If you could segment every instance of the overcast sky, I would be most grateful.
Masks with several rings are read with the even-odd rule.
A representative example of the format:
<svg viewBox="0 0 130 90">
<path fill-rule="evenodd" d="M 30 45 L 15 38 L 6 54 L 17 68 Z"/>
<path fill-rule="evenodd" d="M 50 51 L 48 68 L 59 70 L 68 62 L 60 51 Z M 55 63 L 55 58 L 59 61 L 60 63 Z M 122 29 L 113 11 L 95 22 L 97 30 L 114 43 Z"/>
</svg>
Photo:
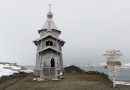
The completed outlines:
<svg viewBox="0 0 130 90">
<path fill-rule="evenodd" d="M 58 29 L 62 31 L 61 36 L 60 34 L 61 39 L 65 40 L 67 42 L 63 48 L 63 54 L 64 64 L 81 64 L 96 63 L 105 62 L 105 58 L 102 56 L 105 50 L 113 49 L 117 49 L 121 50 L 123 54 L 122 61 L 125 62 L 130 62 L 130 6 L 130 0 L 54 0 L 50 1 L 53 4 L 52 11 L 54 15 L 54 21 L 57 25 Z M 32 41 L 38 38 L 39 36 L 37 32 L 44 24 L 46 20 L 46 16 L 48 9 L 49 0 L 0 0 L 0 61 L 15 62 L 19 64 L 35 64 L 36 52 L 36 47 Z"/>
</svg>

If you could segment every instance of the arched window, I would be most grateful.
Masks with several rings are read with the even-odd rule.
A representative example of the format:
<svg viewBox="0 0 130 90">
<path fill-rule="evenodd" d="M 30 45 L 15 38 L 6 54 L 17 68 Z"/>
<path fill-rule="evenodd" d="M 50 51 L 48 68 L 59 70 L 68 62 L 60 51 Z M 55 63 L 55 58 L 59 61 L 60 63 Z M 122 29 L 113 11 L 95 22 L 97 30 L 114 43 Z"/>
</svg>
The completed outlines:
<svg viewBox="0 0 130 90">
<path fill-rule="evenodd" d="M 46 44 L 46 46 L 53 46 L 53 42 L 51 41 L 47 41 Z"/>
</svg>

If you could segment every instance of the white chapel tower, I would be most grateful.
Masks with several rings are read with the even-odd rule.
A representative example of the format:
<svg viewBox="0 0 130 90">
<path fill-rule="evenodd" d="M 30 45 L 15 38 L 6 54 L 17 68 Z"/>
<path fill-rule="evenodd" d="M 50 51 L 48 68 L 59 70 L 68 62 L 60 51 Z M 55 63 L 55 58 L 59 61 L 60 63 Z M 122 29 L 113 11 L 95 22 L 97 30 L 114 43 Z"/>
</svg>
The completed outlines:
<svg viewBox="0 0 130 90">
<path fill-rule="evenodd" d="M 58 30 L 53 20 L 53 15 L 51 11 L 51 7 L 49 11 L 47 14 L 47 19 L 43 27 L 39 30 L 38 31 L 39 35 L 40 33 L 40 38 L 36 39 L 34 42 L 37 47 L 36 59 L 36 63 L 34 72 L 35 76 L 36 76 L 41 79 L 57 79 L 58 75 L 61 73 L 63 73 L 63 66 L 62 49 L 63 44 L 64 46 L 65 41 L 61 40 L 59 37 L 59 36 L 61 33 L 62 32 Z"/>
</svg>

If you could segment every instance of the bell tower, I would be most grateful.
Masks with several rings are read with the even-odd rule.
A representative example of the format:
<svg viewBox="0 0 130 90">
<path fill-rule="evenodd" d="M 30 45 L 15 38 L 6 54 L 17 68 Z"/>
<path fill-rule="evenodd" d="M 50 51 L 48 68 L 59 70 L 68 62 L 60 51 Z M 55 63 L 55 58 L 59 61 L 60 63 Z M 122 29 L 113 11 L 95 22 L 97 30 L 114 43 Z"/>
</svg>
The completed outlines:
<svg viewBox="0 0 130 90">
<path fill-rule="evenodd" d="M 40 37 L 34 41 L 33 41 L 37 47 L 36 56 L 36 61 L 35 68 L 34 72 L 35 76 L 41 79 L 51 79 L 49 80 L 57 79 L 58 75 L 62 73 L 63 73 L 63 63 L 62 52 L 62 48 L 65 42 L 66 41 L 61 40 L 59 37 L 59 36 L 61 33 L 61 31 L 57 29 L 57 28 L 53 20 L 53 13 L 51 11 L 51 5 L 49 5 L 49 12 L 47 14 L 47 19 L 45 23 L 41 29 L 39 30 L 38 31 L 39 35 L 40 33 Z"/>
</svg>

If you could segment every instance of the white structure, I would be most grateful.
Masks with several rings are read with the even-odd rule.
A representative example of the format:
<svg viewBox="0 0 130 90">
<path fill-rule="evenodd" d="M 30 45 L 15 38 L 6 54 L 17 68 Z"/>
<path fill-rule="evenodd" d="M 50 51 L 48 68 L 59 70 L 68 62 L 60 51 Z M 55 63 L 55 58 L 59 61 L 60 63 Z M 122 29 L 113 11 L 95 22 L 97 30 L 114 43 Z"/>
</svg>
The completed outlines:
<svg viewBox="0 0 130 90">
<path fill-rule="evenodd" d="M 44 25 L 41 30 L 38 30 L 39 35 L 40 33 L 40 38 L 34 41 L 34 42 L 37 47 L 36 62 L 36 66 L 34 72 L 35 76 L 36 76 L 41 79 L 51 79 L 49 80 L 57 79 L 58 76 L 62 73 L 63 73 L 63 67 L 62 50 L 62 46 L 64 45 L 65 41 L 61 40 L 59 37 L 59 36 L 61 33 L 62 32 L 58 30 L 53 20 L 53 15 L 51 11 L 51 7 L 47 15 L 47 19 Z"/>
<path fill-rule="evenodd" d="M 104 56 L 105 56 L 107 60 L 107 64 L 109 75 L 108 73 L 109 77 L 112 77 L 113 85 L 113 87 L 116 87 L 116 76 L 120 75 L 119 74 L 119 69 L 121 65 L 121 61 L 120 56 L 121 58 L 122 54 L 119 50 L 109 50 L 105 52 Z"/>
</svg>

